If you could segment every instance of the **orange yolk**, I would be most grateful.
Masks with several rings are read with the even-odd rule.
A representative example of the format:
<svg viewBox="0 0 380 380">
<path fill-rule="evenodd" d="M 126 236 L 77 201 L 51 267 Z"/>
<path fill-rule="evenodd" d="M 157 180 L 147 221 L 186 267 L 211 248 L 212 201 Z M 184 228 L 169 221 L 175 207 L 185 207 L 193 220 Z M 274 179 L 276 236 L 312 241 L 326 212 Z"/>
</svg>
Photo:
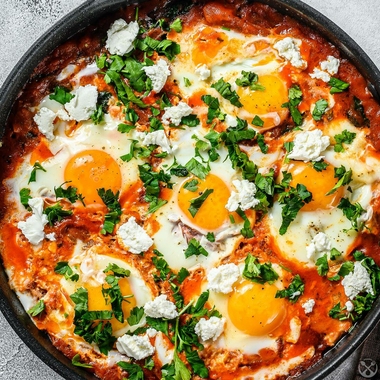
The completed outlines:
<svg viewBox="0 0 380 380">
<path fill-rule="evenodd" d="M 191 222 L 201 228 L 208 230 L 214 230 L 221 226 L 228 218 L 228 211 L 225 207 L 226 204 L 230 195 L 230 190 L 220 178 L 213 174 L 209 174 L 204 181 L 199 179 L 198 187 L 195 193 L 184 188 L 185 184 L 195 178 L 191 178 L 183 183 L 178 193 L 178 204 L 183 213 L 184 213 Z M 194 217 L 191 214 L 188 210 L 191 204 L 190 201 L 202 195 L 205 190 L 210 189 L 215 190 L 206 199 L 197 212 Z"/>
<path fill-rule="evenodd" d="M 235 291 L 228 296 L 228 311 L 229 317 L 236 328 L 245 333 L 252 336 L 262 336 L 270 333 L 280 326 L 286 315 L 285 303 L 283 299 L 275 298 L 275 295 L 278 290 L 276 286 L 267 284 L 260 284 L 247 281 L 243 281 L 235 287 Z"/>
<path fill-rule="evenodd" d="M 110 189 L 115 193 L 120 190 L 122 181 L 120 169 L 115 160 L 108 154 L 99 150 L 87 150 L 78 153 L 72 157 L 66 166 L 64 173 L 65 181 L 71 181 L 70 185 L 77 188 L 79 193 L 80 193 L 85 197 L 84 201 L 87 206 L 93 203 L 104 204 L 96 191 L 102 187 L 106 190 Z"/>
<path fill-rule="evenodd" d="M 212 61 L 221 49 L 223 47 L 227 44 L 228 38 L 226 34 L 222 32 L 213 29 L 209 27 L 205 27 L 197 33 L 194 39 L 195 45 L 192 51 L 192 58 L 195 65 L 204 64 Z"/>
<path fill-rule="evenodd" d="M 244 110 L 254 115 L 264 115 L 271 112 L 277 112 L 281 118 L 286 114 L 286 110 L 280 106 L 288 101 L 287 88 L 284 82 L 280 77 L 273 75 L 263 75 L 259 77 L 258 84 L 264 86 L 266 90 L 260 91 L 253 91 L 248 87 L 237 87 L 237 92 L 240 98 L 240 101 L 243 105 Z"/>
<path fill-rule="evenodd" d="M 110 302 L 107 304 L 105 299 L 102 293 L 102 286 L 92 287 L 87 285 L 88 297 L 88 311 L 102 311 L 107 310 L 111 311 L 112 309 Z M 122 308 L 124 316 L 124 321 L 130 315 L 130 311 L 136 306 L 136 302 L 134 297 L 130 297 L 122 303 Z M 131 290 L 129 282 L 127 278 L 121 278 L 118 283 L 123 296 L 127 296 L 133 294 Z M 124 327 L 128 322 L 122 323 L 114 318 L 113 317 L 110 321 L 113 331 L 116 331 Z"/>
<path fill-rule="evenodd" d="M 297 161 L 298 162 L 291 163 L 288 170 L 292 175 L 293 178 L 290 184 L 292 187 L 296 187 L 297 183 L 305 185 L 308 190 L 312 193 L 312 201 L 303 206 L 302 211 L 313 211 L 319 209 L 327 209 L 335 207 L 343 196 L 344 191 L 342 187 L 338 188 L 336 192 L 330 195 L 326 195 L 336 184 L 337 180 L 334 176 L 334 167 L 331 165 L 327 166 L 326 170 L 318 172 L 313 168 L 311 164 Z"/>
</svg>

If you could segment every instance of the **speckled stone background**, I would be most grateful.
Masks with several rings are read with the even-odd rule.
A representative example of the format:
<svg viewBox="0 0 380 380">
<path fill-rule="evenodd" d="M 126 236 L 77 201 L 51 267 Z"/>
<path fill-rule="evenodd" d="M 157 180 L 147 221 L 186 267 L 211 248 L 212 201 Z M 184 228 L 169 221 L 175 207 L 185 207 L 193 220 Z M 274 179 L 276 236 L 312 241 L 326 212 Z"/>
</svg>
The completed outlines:
<svg viewBox="0 0 380 380">
<path fill-rule="evenodd" d="M 76 7 L 85 2 L 85 0 L 0 0 L 0 57 L 1 61 L 0 82 L 1 86 L 11 69 L 39 36 L 62 17 Z M 303 0 L 308 4 L 320 11 L 343 29 L 357 42 L 376 64 L 380 68 L 380 0 L 328 0 Z M 0 380 L 63 380 L 60 376 L 53 371 L 30 351 L 11 328 L 0 312 Z M 344 363 L 331 375 L 325 380 L 343 380 L 364 379 L 357 372 L 357 364 L 360 353 L 359 349 L 355 354 Z M 377 330 L 369 339 L 364 349 L 380 346 L 379 334 Z M 373 377 L 373 379 L 380 379 L 379 373 Z"/>
</svg>

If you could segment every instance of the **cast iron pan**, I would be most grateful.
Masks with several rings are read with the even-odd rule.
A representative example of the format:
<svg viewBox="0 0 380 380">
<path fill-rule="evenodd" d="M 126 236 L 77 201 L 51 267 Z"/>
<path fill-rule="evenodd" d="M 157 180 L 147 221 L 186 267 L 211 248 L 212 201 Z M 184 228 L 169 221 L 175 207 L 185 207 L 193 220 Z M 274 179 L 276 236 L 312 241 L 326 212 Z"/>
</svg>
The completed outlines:
<svg viewBox="0 0 380 380">
<path fill-rule="evenodd" d="M 7 118 L 13 103 L 34 69 L 42 59 L 58 46 L 74 34 L 95 21 L 104 14 L 108 13 L 135 2 L 128 0 L 89 0 L 85 3 L 71 12 L 50 29 L 30 48 L 12 71 L 0 91 L 0 135 L 3 134 Z M 80 368 L 73 366 L 70 361 L 60 352 L 56 350 L 45 333 L 37 329 L 23 308 L 17 297 L 8 284 L 8 280 L 3 268 L 0 263 L 0 308 L 9 323 L 24 342 L 39 358 L 67 380 L 96 380 L 93 375 Z M 352 61 L 369 83 L 369 88 L 376 99 L 380 100 L 380 72 L 366 54 L 347 34 L 331 21 L 314 9 L 298 0 L 259 0 L 307 25 L 321 33 L 324 37 L 338 47 L 344 55 Z M 380 316 L 380 298 L 375 303 L 373 308 L 361 322 L 357 324 L 352 332 L 339 341 L 335 347 L 327 352 L 319 362 L 298 378 L 312 380 L 323 379 L 343 362 L 363 341 L 375 326 Z M 179 0 L 172 0 L 172 4 Z"/>
</svg>

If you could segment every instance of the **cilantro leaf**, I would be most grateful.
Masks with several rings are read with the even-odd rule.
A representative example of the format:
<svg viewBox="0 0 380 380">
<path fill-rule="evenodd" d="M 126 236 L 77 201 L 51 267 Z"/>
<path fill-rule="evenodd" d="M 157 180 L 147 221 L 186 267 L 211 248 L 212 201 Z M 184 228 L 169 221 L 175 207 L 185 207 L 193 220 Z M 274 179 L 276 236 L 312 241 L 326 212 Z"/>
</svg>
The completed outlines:
<svg viewBox="0 0 380 380">
<path fill-rule="evenodd" d="M 100 232 L 101 234 L 105 235 L 108 233 L 112 233 L 116 224 L 119 223 L 121 214 L 121 207 L 118 200 L 119 196 L 119 190 L 114 194 L 111 189 L 106 189 L 102 188 L 97 190 L 98 195 L 99 195 L 103 202 L 107 207 L 109 212 L 105 216 L 105 220 L 102 228 Z"/>
<path fill-rule="evenodd" d="M 289 100 L 288 102 L 283 104 L 282 107 L 284 108 L 288 108 L 292 117 L 293 120 L 296 126 L 301 126 L 303 120 L 301 112 L 298 110 L 298 106 L 301 102 L 303 97 L 302 91 L 298 85 L 293 85 L 289 90 L 288 94 Z"/>
<path fill-rule="evenodd" d="M 128 324 L 131 326 L 137 325 L 141 320 L 144 314 L 144 310 L 143 307 L 139 307 L 135 306 L 130 312 L 130 314 L 128 318 L 127 319 Z"/>
<path fill-rule="evenodd" d="M 19 193 L 20 197 L 20 201 L 23 206 L 27 209 L 29 210 L 31 209 L 28 203 L 29 200 L 33 198 L 30 196 L 31 190 L 27 188 L 22 188 Z"/>
<path fill-rule="evenodd" d="M 225 119 L 225 114 L 221 113 L 220 106 L 218 98 L 213 97 L 210 95 L 202 95 L 201 100 L 204 102 L 209 106 L 207 116 L 207 124 L 213 123 L 212 122 L 214 118 L 216 118 L 222 121 Z"/>
<path fill-rule="evenodd" d="M 82 194 L 78 194 L 78 189 L 74 187 L 70 186 L 68 186 L 65 190 L 62 186 L 65 184 L 70 182 L 71 181 L 67 181 L 63 183 L 62 183 L 58 188 L 54 187 L 54 190 L 56 198 L 63 198 L 68 199 L 71 203 L 75 203 L 78 199 L 79 200 L 81 201 L 83 205 L 85 205 L 84 200 L 84 196 L 83 198 Z"/>
<path fill-rule="evenodd" d="M 264 122 L 257 114 L 253 119 L 251 123 L 252 123 L 252 125 L 260 127 L 264 126 Z"/>
<path fill-rule="evenodd" d="M 325 162 L 322 160 L 320 161 L 315 161 L 312 163 L 313 167 L 317 172 L 321 172 L 322 171 L 327 169 L 325 168 L 327 168 L 329 164 Z"/>
<path fill-rule="evenodd" d="M 188 247 L 185 251 L 184 253 L 186 258 L 193 256 L 197 256 L 201 255 L 208 256 L 208 252 L 200 245 L 199 241 L 194 238 L 192 238 L 189 242 Z"/>
<path fill-rule="evenodd" d="M 253 91 L 264 91 L 265 87 L 259 84 L 258 83 L 258 79 L 259 79 L 257 74 L 253 72 L 247 72 L 243 70 L 241 73 L 241 77 L 236 79 L 235 83 L 239 86 L 244 87 L 249 87 Z"/>
<path fill-rule="evenodd" d="M 182 267 L 179 272 L 178 272 L 176 277 L 179 283 L 182 284 L 182 283 L 190 274 L 190 273 L 186 268 Z"/>
<path fill-rule="evenodd" d="M 59 86 L 58 86 L 54 88 L 54 93 L 49 95 L 49 99 L 55 100 L 56 101 L 62 104 L 65 104 L 71 101 L 72 97 L 73 99 L 75 95 L 72 95 L 69 90 L 63 87 Z"/>
<path fill-rule="evenodd" d="M 245 264 L 244 269 L 242 273 L 243 277 L 257 283 L 263 284 L 267 282 L 271 284 L 278 279 L 278 275 L 272 267 L 272 265 L 270 262 L 262 264 L 260 264 L 258 260 L 254 255 L 248 254 L 245 260 Z"/>
<path fill-rule="evenodd" d="M 208 197 L 208 196 L 214 192 L 214 190 L 212 189 L 206 189 L 202 194 L 202 195 L 196 198 L 191 199 L 190 201 L 190 205 L 189 209 L 188 209 L 193 218 L 194 218 L 197 213 L 204 202 Z"/>
<path fill-rule="evenodd" d="M 191 173 L 197 177 L 203 180 L 205 179 L 210 170 L 210 168 L 205 166 L 193 157 L 185 164 L 186 169 Z"/>
<path fill-rule="evenodd" d="M 352 179 L 352 171 L 351 169 L 347 171 L 346 172 L 346 168 L 342 165 L 342 166 L 338 168 L 334 168 L 334 178 L 339 178 L 338 182 L 336 184 L 326 195 L 330 195 L 336 192 L 339 187 L 344 186 L 350 183 Z"/>
<path fill-rule="evenodd" d="M 80 360 L 81 358 L 80 354 L 76 354 L 72 359 L 72 364 L 75 366 L 85 368 L 93 368 L 92 365 L 86 363 L 82 363 Z"/>
<path fill-rule="evenodd" d="M 141 367 L 137 364 L 120 361 L 117 364 L 119 367 L 128 372 L 128 380 L 144 380 L 144 373 Z"/>
<path fill-rule="evenodd" d="M 299 274 L 295 275 L 292 281 L 288 287 L 282 290 L 278 290 L 276 293 L 275 298 L 288 298 L 291 303 L 295 303 L 302 294 L 303 294 L 304 290 L 304 284 Z"/>
<path fill-rule="evenodd" d="M 239 216 L 244 220 L 244 224 L 243 227 L 240 232 L 244 238 L 252 238 L 254 235 L 253 231 L 251 227 L 251 223 L 245 213 L 245 212 L 238 208 L 236 211 Z"/>
<path fill-rule="evenodd" d="M 45 309 L 45 304 L 43 299 L 40 299 L 35 305 L 28 310 L 28 314 L 32 316 L 33 317 L 35 317 L 41 314 Z"/>
<path fill-rule="evenodd" d="M 72 215 L 73 211 L 71 210 L 65 210 L 60 203 L 57 203 L 44 209 L 44 214 L 46 214 L 49 222 L 49 225 L 52 226 L 55 222 L 59 222 L 64 218 Z"/>
<path fill-rule="evenodd" d="M 182 22 L 180 18 L 177 18 L 170 26 L 170 30 L 174 30 L 175 32 L 180 33 L 182 32 Z"/>
<path fill-rule="evenodd" d="M 190 114 L 190 115 L 182 117 L 181 122 L 182 125 L 185 125 L 189 127 L 196 127 L 200 124 L 200 120 L 199 119 L 196 115 L 192 114 Z"/>
<path fill-rule="evenodd" d="M 199 356 L 197 350 L 186 350 L 186 358 L 192 368 L 194 373 L 202 378 L 208 378 L 209 374 L 209 372 L 203 361 Z"/>
<path fill-rule="evenodd" d="M 189 191 L 194 192 L 198 190 L 199 181 L 196 179 L 192 179 L 184 184 L 183 188 Z"/>
<path fill-rule="evenodd" d="M 30 177 L 28 181 L 28 185 L 29 184 L 32 182 L 36 182 L 36 172 L 39 170 L 46 172 L 46 171 L 39 162 L 35 162 L 33 166 L 32 173 L 31 171 Z"/>
<path fill-rule="evenodd" d="M 179 357 L 176 351 L 174 354 L 173 362 L 174 360 L 175 375 L 175 379 L 178 380 L 190 380 L 191 378 L 191 373 L 183 362 Z"/>
<path fill-rule="evenodd" d="M 181 51 L 180 45 L 174 41 L 166 39 L 159 41 L 148 36 L 141 40 L 135 40 L 135 46 L 142 51 L 147 53 L 149 57 L 155 51 L 160 55 L 165 55 L 171 62 Z"/>
<path fill-rule="evenodd" d="M 356 137 L 356 133 L 352 132 L 347 131 L 349 130 L 345 130 L 340 134 L 338 134 L 334 136 L 336 143 L 334 147 L 334 151 L 337 152 L 344 152 L 344 150 L 343 143 L 347 144 L 351 144 L 355 138 Z"/>
<path fill-rule="evenodd" d="M 215 242 L 215 236 L 213 232 L 208 232 L 206 236 L 207 240 L 211 242 Z"/>
<path fill-rule="evenodd" d="M 227 82 L 224 81 L 222 77 L 219 80 L 211 85 L 212 88 L 214 88 L 219 92 L 222 97 L 228 100 L 234 105 L 239 108 L 243 106 L 241 102 L 239 101 L 239 97 L 236 91 L 232 91 L 231 88 L 231 84 Z"/>
<path fill-rule="evenodd" d="M 321 120 L 322 117 L 328 107 L 328 102 L 324 99 L 319 99 L 315 104 L 312 114 L 313 119 L 317 121 Z"/>
<path fill-rule="evenodd" d="M 339 93 L 344 91 L 351 85 L 337 78 L 333 77 L 331 77 L 329 82 L 327 83 L 331 86 L 330 93 L 332 94 Z"/>
<path fill-rule="evenodd" d="M 66 280 L 70 280 L 76 282 L 79 280 L 79 275 L 75 273 L 74 272 L 70 266 L 69 266 L 67 261 L 61 261 L 63 262 L 58 262 L 54 270 L 55 272 L 64 276 Z"/>
<path fill-rule="evenodd" d="M 339 203 L 337 207 L 342 210 L 347 219 L 351 221 L 352 228 L 357 231 L 362 229 L 363 228 L 363 224 L 358 224 L 358 219 L 365 211 L 359 202 L 352 204 L 350 202 L 347 198 L 342 198 Z"/>
<path fill-rule="evenodd" d="M 329 270 L 329 268 L 327 256 L 325 253 L 322 257 L 318 258 L 316 262 L 317 270 L 318 274 L 321 276 L 326 276 Z"/>
<path fill-rule="evenodd" d="M 263 154 L 266 154 L 268 151 L 268 146 L 265 142 L 264 137 L 262 134 L 258 133 L 256 136 L 257 142 L 260 149 Z"/>
<path fill-rule="evenodd" d="M 342 308 L 339 301 L 329 312 L 329 316 L 332 318 L 340 320 L 344 320 L 348 319 L 348 315 L 343 311 L 347 308 L 344 307 Z"/>
</svg>

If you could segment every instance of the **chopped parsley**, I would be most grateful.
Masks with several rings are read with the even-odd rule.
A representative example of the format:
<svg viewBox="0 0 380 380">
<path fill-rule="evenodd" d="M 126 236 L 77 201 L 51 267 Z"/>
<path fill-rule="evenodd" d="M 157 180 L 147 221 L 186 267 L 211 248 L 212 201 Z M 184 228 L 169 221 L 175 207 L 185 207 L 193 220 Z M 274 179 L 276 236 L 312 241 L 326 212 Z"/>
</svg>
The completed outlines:
<svg viewBox="0 0 380 380">
<path fill-rule="evenodd" d="M 31 172 L 29 180 L 28 179 L 28 184 L 30 184 L 32 182 L 36 182 L 36 174 L 38 170 L 40 170 L 44 172 L 46 172 L 46 171 L 39 162 L 35 162 L 33 166 L 32 172 Z"/>
<path fill-rule="evenodd" d="M 365 211 L 359 202 L 352 204 L 350 202 L 347 198 L 342 198 L 339 203 L 337 207 L 342 210 L 343 213 L 349 221 L 351 221 L 352 228 L 356 231 L 358 231 L 362 229 L 364 225 L 364 222 L 358 223 L 359 218 Z"/>
<path fill-rule="evenodd" d="M 239 86 L 244 87 L 248 87 L 253 91 L 264 91 L 265 87 L 259 84 L 258 81 L 259 78 L 257 74 L 253 72 L 249 72 L 243 71 L 241 73 L 242 76 L 240 78 L 236 79 L 235 83 Z"/>
<path fill-rule="evenodd" d="M 184 252 L 186 258 L 188 258 L 192 256 L 197 256 L 201 255 L 208 256 L 208 252 L 203 248 L 199 242 L 199 241 L 194 238 L 192 238 L 189 242 L 188 247 Z"/>
<path fill-rule="evenodd" d="M 339 179 L 335 186 L 325 195 L 330 195 L 336 192 L 339 187 L 344 186 L 350 183 L 352 179 L 352 171 L 351 169 L 347 171 L 346 169 L 342 164 L 342 166 L 338 168 L 334 168 L 334 178 L 338 178 Z"/>
<path fill-rule="evenodd" d="M 299 274 L 295 275 L 292 281 L 288 287 L 282 290 L 278 290 L 276 293 L 275 298 L 288 298 L 291 303 L 295 303 L 302 294 L 303 294 L 304 290 L 304 284 Z"/>
<path fill-rule="evenodd" d="M 205 121 L 209 124 L 212 123 L 215 118 L 216 118 L 222 121 L 225 119 L 225 114 L 222 113 L 220 109 L 220 104 L 218 98 L 213 97 L 210 95 L 202 95 L 201 100 L 207 104 L 209 106 L 207 116 L 207 121 Z"/>
<path fill-rule="evenodd" d="M 111 189 L 106 190 L 103 188 L 97 190 L 98 195 L 99 195 L 103 202 L 108 208 L 108 212 L 105 216 L 105 220 L 102 228 L 100 233 L 104 235 L 113 233 L 114 228 L 117 223 L 119 223 L 121 214 L 121 207 L 118 200 L 119 196 L 119 191 L 114 194 Z"/>
<path fill-rule="evenodd" d="M 258 127 L 262 127 L 264 126 L 264 122 L 257 114 L 253 119 L 251 123 L 253 125 Z"/>
<path fill-rule="evenodd" d="M 208 232 L 206 236 L 207 240 L 211 242 L 215 242 L 215 236 L 213 232 Z"/>
<path fill-rule="evenodd" d="M 215 191 L 212 189 L 206 189 L 200 196 L 191 200 L 190 201 L 190 206 L 188 210 L 192 216 L 194 218 L 197 213 L 203 204 L 210 194 L 211 194 Z"/>
<path fill-rule="evenodd" d="M 54 93 L 50 95 L 49 94 L 49 99 L 55 100 L 56 101 L 64 105 L 65 104 L 71 101 L 71 99 L 73 99 L 75 95 L 72 95 L 69 90 L 61 86 L 58 86 L 54 88 Z"/>
<path fill-rule="evenodd" d="M 327 169 L 325 168 L 327 168 L 329 164 L 325 162 L 322 160 L 320 161 L 315 161 L 312 163 L 313 167 L 317 172 L 321 172 L 322 171 Z"/>
<path fill-rule="evenodd" d="M 205 166 L 193 157 L 187 162 L 185 166 L 188 171 L 197 177 L 203 180 L 205 179 L 210 170 L 210 169 L 209 165 Z"/>
<path fill-rule="evenodd" d="M 211 87 L 216 89 L 220 94 L 222 97 L 230 101 L 234 106 L 239 107 L 239 108 L 243 106 L 241 102 L 239 101 L 239 97 L 236 91 L 232 91 L 231 88 L 231 84 L 227 82 L 224 81 L 222 77 L 219 80 L 211 85 Z"/>
<path fill-rule="evenodd" d="M 332 94 L 339 93 L 344 91 L 351 85 L 337 78 L 333 77 L 331 77 L 330 81 L 327 83 L 331 86 L 330 93 Z"/>
<path fill-rule="evenodd" d="M 35 305 L 28 310 L 28 314 L 32 316 L 33 317 L 35 317 L 41 314 L 45 309 L 45 304 L 43 299 L 40 299 Z"/>
<path fill-rule="evenodd" d="M 57 188 L 55 186 L 54 189 L 55 195 L 57 199 L 59 198 L 63 198 L 68 199 L 71 203 L 75 203 L 79 199 L 83 205 L 85 205 L 84 200 L 84 196 L 83 198 L 82 194 L 78 194 L 78 189 L 74 187 L 70 186 L 66 188 L 61 187 L 65 184 L 70 182 L 71 181 L 66 181 Z"/>
<path fill-rule="evenodd" d="M 175 32 L 180 33 L 182 32 L 182 22 L 180 18 L 177 18 L 170 26 L 170 30 L 174 30 Z"/>
<path fill-rule="evenodd" d="M 288 108 L 290 112 L 292 118 L 296 126 L 301 126 L 303 120 L 302 115 L 298 108 L 298 106 L 301 102 L 303 97 L 302 92 L 299 86 L 297 85 L 293 85 L 289 90 L 288 94 L 289 100 L 288 102 L 283 104 L 282 107 L 284 108 Z"/>
<path fill-rule="evenodd" d="M 328 102 L 324 99 L 319 99 L 315 104 L 312 114 L 313 119 L 317 121 L 321 120 L 322 117 L 328 107 Z"/>
<path fill-rule="evenodd" d="M 343 144 L 351 144 L 355 138 L 356 137 L 356 133 L 352 132 L 347 131 L 349 130 L 345 130 L 340 134 L 338 134 L 334 136 L 336 143 L 334 147 L 334 151 L 337 152 L 344 152 L 344 149 Z"/>
<path fill-rule="evenodd" d="M 190 87 L 192 83 L 191 82 L 188 78 L 184 77 L 183 79 L 184 81 L 185 87 Z"/>
<path fill-rule="evenodd" d="M 196 179 L 192 179 L 184 184 L 183 188 L 189 191 L 194 192 L 198 190 L 199 181 Z"/>
<path fill-rule="evenodd" d="M 249 253 L 245 260 L 245 264 L 244 269 L 242 273 L 243 277 L 257 283 L 263 284 L 267 282 L 271 284 L 279 278 L 278 274 L 275 271 L 272 267 L 272 263 L 268 262 L 269 263 L 260 264 L 257 258 Z"/>
<path fill-rule="evenodd" d="M 46 214 L 48 219 L 49 224 L 51 227 L 54 223 L 59 222 L 63 219 L 72 215 L 74 211 L 70 210 L 64 210 L 62 206 L 59 202 L 55 204 L 44 209 L 44 214 Z"/>
<path fill-rule="evenodd" d="M 317 259 L 316 263 L 317 271 L 320 276 L 326 276 L 329 270 L 328 259 L 326 254 L 324 254 L 324 255 Z"/>
<path fill-rule="evenodd" d="M 31 195 L 30 197 L 31 190 L 27 188 L 22 188 L 19 193 L 20 197 L 20 201 L 23 206 L 27 209 L 29 210 L 31 209 L 28 203 L 30 199 L 32 199 Z"/>
<path fill-rule="evenodd" d="M 65 279 L 68 280 L 75 282 L 77 282 L 79 279 L 79 274 L 75 273 L 74 272 L 70 266 L 69 266 L 67 261 L 61 261 L 63 262 L 58 262 L 55 268 L 54 269 L 55 273 L 57 273 L 63 275 L 64 275 Z"/>
<path fill-rule="evenodd" d="M 72 359 L 72 364 L 75 366 L 85 368 L 93 368 L 92 365 L 85 363 L 83 363 L 79 360 L 81 360 L 80 354 L 76 354 Z"/>
</svg>

